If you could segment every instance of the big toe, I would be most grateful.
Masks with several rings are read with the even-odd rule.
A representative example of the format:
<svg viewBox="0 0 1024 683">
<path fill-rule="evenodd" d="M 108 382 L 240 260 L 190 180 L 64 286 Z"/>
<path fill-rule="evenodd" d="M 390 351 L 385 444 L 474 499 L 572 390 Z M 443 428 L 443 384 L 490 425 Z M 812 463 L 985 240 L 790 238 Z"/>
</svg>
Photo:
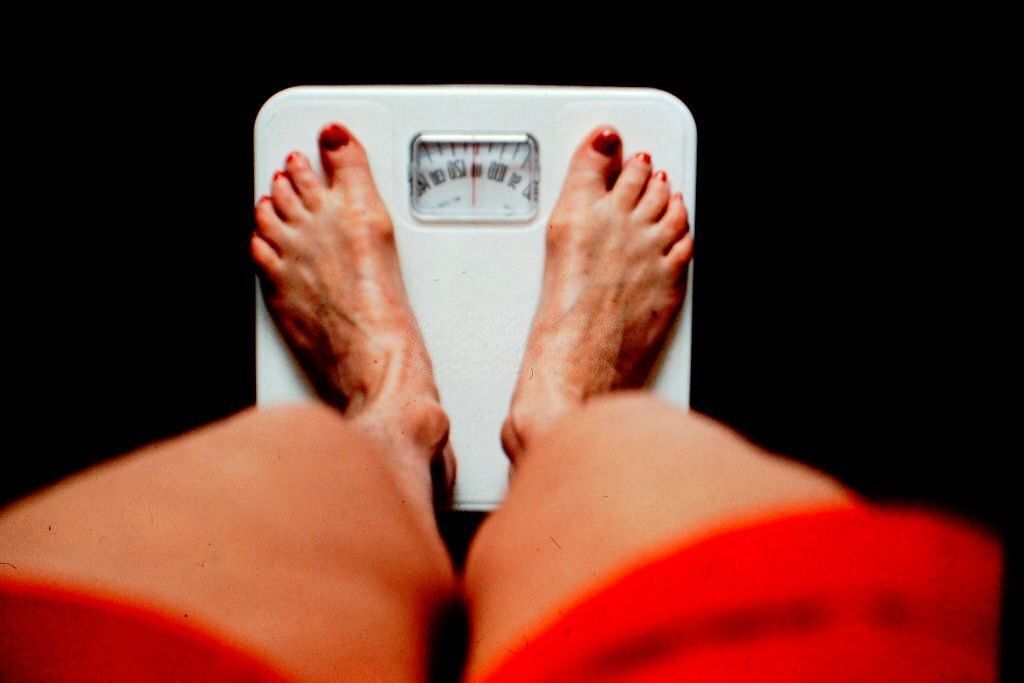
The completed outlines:
<svg viewBox="0 0 1024 683">
<path fill-rule="evenodd" d="M 605 193 L 614 183 L 622 167 L 621 146 L 621 139 L 617 131 L 611 126 L 601 126 L 592 131 L 578 147 L 571 161 L 565 184 L 566 190 L 586 193 L 596 197 Z"/>
<path fill-rule="evenodd" d="M 330 186 L 339 189 L 347 195 L 359 199 L 377 199 L 377 194 L 365 150 L 360 142 L 347 128 L 333 122 L 322 129 L 319 139 L 322 164 Z"/>
</svg>

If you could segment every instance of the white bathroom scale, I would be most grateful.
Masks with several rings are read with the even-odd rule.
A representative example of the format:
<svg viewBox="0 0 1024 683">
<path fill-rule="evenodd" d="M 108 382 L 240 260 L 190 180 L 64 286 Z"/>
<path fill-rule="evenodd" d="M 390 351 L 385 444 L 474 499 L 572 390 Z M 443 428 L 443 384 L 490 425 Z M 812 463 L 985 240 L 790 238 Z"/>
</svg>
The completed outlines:
<svg viewBox="0 0 1024 683">
<path fill-rule="evenodd" d="M 540 290 L 547 222 L 561 188 L 572 153 L 594 126 L 615 125 L 623 139 L 623 158 L 642 150 L 652 154 L 654 168 L 666 170 L 674 190 L 681 191 L 694 229 L 696 168 L 696 127 L 689 109 L 673 95 L 655 89 L 516 86 L 424 86 L 336 87 L 296 87 L 278 93 L 265 103 L 255 123 L 255 195 L 268 193 L 273 174 L 294 149 L 318 166 L 317 134 L 327 122 L 343 123 L 361 140 L 367 151 L 375 182 L 392 216 L 405 284 L 432 360 L 441 397 L 451 421 L 450 438 L 459 464 L 453 506 L 459 510 L 491 510 L 505 497 L 509 463 L 500 445 L 500 429 L 508 408 Z M 257 402 L 262 405 L 312 400 L 316 397 L 257 294 L 256 367 Z M 685 409 L 689 405 L 693 276 L 691 267 L 683 310 L 648 385 L 668 401 Z"/>
</svg>

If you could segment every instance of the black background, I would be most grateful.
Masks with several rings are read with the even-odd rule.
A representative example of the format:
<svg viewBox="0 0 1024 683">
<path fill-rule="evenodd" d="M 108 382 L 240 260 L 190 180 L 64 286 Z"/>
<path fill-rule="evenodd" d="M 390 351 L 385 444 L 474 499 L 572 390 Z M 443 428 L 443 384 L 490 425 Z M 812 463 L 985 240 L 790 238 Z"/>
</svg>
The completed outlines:
<svg viewBox="0 0 1024 683">
<path fill-rule="evenodd" d="M 730 46 L 693 49 L 673 43 L 656 50 L 637 38 L 621 45 L 625 58 L 582 53 L 555 59 L 451 60 L 430 52 L 369 70 L 363 49 L 340 46 L 313 57 L 296 56 L 285 40 L 257 58 L 198 64 L 159 60 L 141 52 L 147 77 L 136 77 L 129 53 L 103 62 L 86 80 L 71 77 L 59 82 L 64 114 L 52 118 L 41 104 L 16 113 L 43 128 L 26 152 L 40 167 L 9 158 L 33 189 L 27 233 L 8 236 L 29 276 L 9 273 L 6 299 L 15 370 L 29 375 L 1 485 L 7 501 L 89 464 L 235 412 L 253 402 L 253 275 L 248 256 L 252 193 L 252 124 L 262 102 L 283 87 L 300 84 L 485 82 L 654 86 L 672 92 L 689 105 L 699 126 L 693 405 L 762 444 L 831 472 L 871 499 L 925 503 L 967 517 L 1001 535 L 1009 534 L 1009 450 L 995 435 L 997 397 L 982 390 L 975 378 L 992 373 L 991 358 L 975 343 L 984 323 L 977 287 L 968 287 L 964 269 L 992 249 L 992 228 L 969 221 L 979 215 L 961 191 L 962 174 L 975 171 L 953 163 L 951 149 L 971 137 L 960 114 L 975 101 L 950 85 L 959 77 L 939 55 L 869 64 L 862 52 L 784 54 L 763 44 L 745 54 Z M 1007 618 L 1017 620 L 1015 582 Z"/>
</svg>

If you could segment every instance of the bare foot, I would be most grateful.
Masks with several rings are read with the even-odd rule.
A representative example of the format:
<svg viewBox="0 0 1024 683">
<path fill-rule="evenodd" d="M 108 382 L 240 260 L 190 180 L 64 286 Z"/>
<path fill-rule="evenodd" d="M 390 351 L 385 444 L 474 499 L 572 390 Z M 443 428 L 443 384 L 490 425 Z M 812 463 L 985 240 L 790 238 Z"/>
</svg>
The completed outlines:
<svg viewBox="0 0 1024 683">
<path fill-rule="evenodd" d="M 363 146 L 346 128 L 332 123 L 320 132 L 321 161 L 328 179 L 325 184 L 303 155 L 294 151 L 273 179 L 271 196 L 261 198 L 255 208 L 257 229 L 251 240 L 252 256 L 260 271 L 267 303 L 281 330 L 322 396 L 363 427 L 400 459 L 399 471 L 417 491 L 430 493 L 430 465 L 443 464 L 449 489 L 455 464 L 447 448 L 448 420 L 441 406 L 429 359 L 403 286 L 390 217 L 375 187 Z"/>
<path fill-rule="evenodd" d="M 596 394 L 641 385 L 682 303 L 684 273 L 694 247 L 681 194 L 673 194 L 665 172 L 652 173 L 650 156 L 642 152 L 622 163 L 620 135 L 608 127 L 594 130 L 575 152 L 560 198 L 552 214 L 547 237 L 547 254 L 542 293 L 509 414 L 502 431 L 503 445 L 513 461 L 524 452 L 528 444 L 563 414 Z"/>
</svg>

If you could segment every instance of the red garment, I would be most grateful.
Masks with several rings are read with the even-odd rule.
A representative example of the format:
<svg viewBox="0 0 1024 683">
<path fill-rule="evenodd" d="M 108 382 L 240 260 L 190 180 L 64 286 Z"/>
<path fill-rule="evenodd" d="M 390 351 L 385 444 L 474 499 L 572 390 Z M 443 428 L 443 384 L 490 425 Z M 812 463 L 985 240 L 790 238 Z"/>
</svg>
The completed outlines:
<svg viewBox="0 0 1024 683">
<path fill-rule="evenodd" d="M 283 677 L 252 656 L 228 646 L 220 640 L 188 623 L 184 618 L 177 620 L 148 609 L 46 585 L 16 582 L 0 579 L 0 681 L 73 681 L 77 683 L 134 681 L 283 681 Z"/>
<path fill-rule="evenodd" d="M 996 681 L 1002 558 L 998 543 L 972 528 L 934 514 L 857 508 L 788 517 L 715 535 L 666 554 L 631 571 L 582 599 L 555 621 L 526 638 L 526 644 L 478 681 L 493 683 L 532 681 L 731 681 Z"/>
<path fill-rule="evenodd" d="M 867 507 L 789 517 L 725 532 L 671 551 L 621 575 L 578 601 L 559 618 L 525 637 L 524 646 L 477 680 L 492 683 L 534 681 L 873 681 L 995 681 L 1002 554 L 997 543 L 973 528 L 930 513 L 881 511 Z M 71 591 L 0 580 L 0 680 L 281 680 L 272 669 L 185 622 Z"/>
</svg>

